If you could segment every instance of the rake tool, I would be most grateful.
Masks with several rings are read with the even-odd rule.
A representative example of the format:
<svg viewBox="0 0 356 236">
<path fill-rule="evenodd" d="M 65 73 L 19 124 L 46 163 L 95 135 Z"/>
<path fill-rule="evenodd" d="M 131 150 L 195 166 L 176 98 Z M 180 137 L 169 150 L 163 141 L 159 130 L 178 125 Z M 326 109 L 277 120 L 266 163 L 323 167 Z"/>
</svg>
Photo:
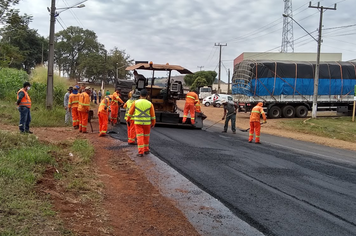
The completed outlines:
<svg viewBox="0 0 356 236">
<path fill-rule="evenodd" d="M 208 127 L 203 130 L 206 130 L 210 128 L 220 122 L 222 120 L 219 120 L 217 121 Z M 226 116 L 226 118 L 232 115 L 232 114 L 236 114 L 234 113 L 231 114 Z"/>
</svg>

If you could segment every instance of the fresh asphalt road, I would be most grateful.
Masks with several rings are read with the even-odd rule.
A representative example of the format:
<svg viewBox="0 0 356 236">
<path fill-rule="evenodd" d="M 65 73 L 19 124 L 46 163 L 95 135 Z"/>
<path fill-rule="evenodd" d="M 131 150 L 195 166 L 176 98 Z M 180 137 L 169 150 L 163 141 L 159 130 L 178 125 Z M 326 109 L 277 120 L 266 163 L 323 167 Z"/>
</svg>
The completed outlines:
<svg viewBox="0 0 356 236">
<path fill-rule="evenodd" d="M 262 127 L 261 145 L 247 142 L 248 134 L 243 132 L 222 134 L 221 129 L 214 126 L 206 130 L 182 129 L 162 127 L 155 127 L 151 133 L 150 146 L 152 153 L 167 163 L 198 186 L 222 202 L 236 215 L 266 235 L 293 236 L 339 236 L 356 235 L 356 152 L 337 149 L 300 141 L 263 134 Z M 124 125 L 120 125 L 117 129 L 121 134 L 125 134 Z M 124 136 L 118 135 L 125 141 Z M 204 126 L 209 127 L 209 123 Z"/>
</svg>

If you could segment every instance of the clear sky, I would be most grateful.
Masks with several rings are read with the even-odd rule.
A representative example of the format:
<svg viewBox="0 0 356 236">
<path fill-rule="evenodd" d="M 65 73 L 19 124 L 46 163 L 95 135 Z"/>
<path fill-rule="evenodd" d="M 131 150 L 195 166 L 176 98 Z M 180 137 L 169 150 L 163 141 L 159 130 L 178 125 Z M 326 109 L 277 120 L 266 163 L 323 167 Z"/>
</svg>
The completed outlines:
<svg viewBox="0 0 356 236">
<path fill-rule="evenodd" d="M 284 0 L 150 0 L 87 0 L 84 8 L 66 10 L 59 15 L 56 25 L 56 32 L 70 26 L 77 26 L 94 31 L 98 35 L 98 40 L 108 50 L 118 47 L 119 50 L 125 50 L 133 60 L 153 61 L 155 63 L 164 63 L 177 64 L 187 68 L 194 72 L 200 70 L 214 70 L 218 73 L 219 48 L 215 43 L 228 44 L 222 48 L 222 61 L 221 80 L 227 81 L 227 69 L 233 70 L 233 59 L 244 52 L 281 52 Z M 312 1 L 312 5 L 317 5 L 319 1 L 321 6 L 332 7 L 337 3 L 337 10 L 328 10 L 324 12 L 323 23 L 323 43 L 320 52 L 342 53 L 344 61 L 356 59 L 356 20 L 354 16 L 356 7 L 356 0 L 322 0 Z M 40 35 L 48 37 L 50 16 L 46 8 L 51 6 L 51 0 L 20 0 L 20 4 L 16 6 L 23 13 L 34 16 L 30 27 L 37 30 Z M 316 38 L 320 15 L 318 9 L 308 8 L 310 0 L 292 0 L 293 18 Z M 294 23 L 294 52 L 311 52 L 316 53 L 317 43 L 301 29 L 298 25 Z M 82 1 L 78 0 L 56 0 L 57 8 L 72 6 Z"/>
</svg>

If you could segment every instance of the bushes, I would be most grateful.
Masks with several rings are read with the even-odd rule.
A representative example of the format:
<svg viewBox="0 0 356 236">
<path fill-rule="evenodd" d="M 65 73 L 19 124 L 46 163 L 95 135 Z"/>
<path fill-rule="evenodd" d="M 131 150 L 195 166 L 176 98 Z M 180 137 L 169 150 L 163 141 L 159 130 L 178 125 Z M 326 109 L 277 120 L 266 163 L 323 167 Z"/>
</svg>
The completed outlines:
<svg viewBox="0 0 356 236">
<path fill-rule="evenodd" d="M 27 72 L 14 69 L 6 68 L 1 68 L 0 71 L 0 99 L 3 99 L 9 101 L 15 101 L 16 99 L 16 95 L 19 89 L 23 87 L 23 83 L 27 81 L 28 81 L 28 77 Z"/>
<path fill-rule="evenodd" d="M 23 87 L 23 82 L 29 81 L 29 76 L 25 73 L 27 72 L 14 69 L 6 68 L 2 68 L 0 71 L 0 99 L 3 99 L 7 101 L 16 101 L 16 95 L 19 89 Z M 32 103 L 45 106 L 46 101 L 47 87 L 47 69 L 43 67 L 36 67 L 32 72 L 30 80 L 31 86 L 31 90 L 28 92 L 31 98 Z M 62 106 L 63 102 L 64 95 L 66 92 L 66 80 L 58 76 L 54 76 L 54 90 L 53 94 L 54 106 L 58 105 Z"/>
</svg>

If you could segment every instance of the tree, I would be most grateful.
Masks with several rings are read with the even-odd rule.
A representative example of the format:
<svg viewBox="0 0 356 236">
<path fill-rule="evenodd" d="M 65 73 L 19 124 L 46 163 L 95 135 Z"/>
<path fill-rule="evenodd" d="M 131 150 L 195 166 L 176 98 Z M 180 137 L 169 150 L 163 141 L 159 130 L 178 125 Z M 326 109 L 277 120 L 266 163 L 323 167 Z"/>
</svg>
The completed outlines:
<svg viewBox="0 0 356 236">
<path fill-rule="evenodd" d="M 20 16 L 18 12 L 16 12 L 7 18 L 5 27 L 1 31 L 3 39 L 0 46 L 6 50 L 2 51 L 3 55 L 5 59 L 5 65 L 8 61 L 9 66 L 15 68 L 20 69 L 24 69 L 28 73 L 30 73 L 31 69 L 42 62 L 42 59 L 47 56 L 47 51 L 43 52 L 43 48 L 48 44 L 46 40 L 37 33 L 37 30 L 31 29 L 29 28 L 29 24 L 32 20 L 32 17 L 27 15 Z M 10 58 L 6 58 L 6 54 Z"/>
<path fill-rule="evenodd" d="M 195 91 L 200 87 L 204 86 L 208 86 L 208 83 L 205 78 L 201 77 L 197 77 L 191 87 L 191 89 Z"/>
<path fill-rule="evenodd" d="M 9 16 L 10 18 L 15 11 L 16 13 L 16 10 L 12 9 L 11 6 L 13 6 L 19 3 L 19 0 L 0 0 L 0 23 L 2 23 L 6 21 Z"/>
<path fill-rule="evenodd" d="M 185 84 L 189 86 L 192 86 L 196 79 L 200 77 L 204 78 L 206 81 L 208 86 L 211 86 L 213 83 L 217 75 L 218 74 L 214 71 L 199 71 L 192 74 L 186 75 L 184 78 Z"/>
<path fill-rule="evenodd" d="M 126 54 L 125 50 L 120 50 L 116 47 L 113 48 L 115 49 L 110 50 L 110 53 L 107 62 L 108 78 L 109 82 L 115 83 L 118 79 L 128 79 L 130 76 L 130 72 L 125 70 L 125 68 L 131 65 L 132 65 L 133 61 L 128 54 Z"/>
<path fill-rule="evenodd" d="M 90 55 L 98 54 L 99 52 L 104 50 L 104 46 L 98 42 L 97 38 L 96 33 L 90 30 L 85 30 L 79 27 L 74 27 L 72 26 L 64 30 L 61 31 L 56 34 L 55 51 L 55 61 L 62 70 L 68 74 L 70 78 L 74 78 L 80 81 L 82 75 L 87 68 L 85 65 L 81 65 L 81 63 L 88 63 L 87 57 Z"/>
</svg>

